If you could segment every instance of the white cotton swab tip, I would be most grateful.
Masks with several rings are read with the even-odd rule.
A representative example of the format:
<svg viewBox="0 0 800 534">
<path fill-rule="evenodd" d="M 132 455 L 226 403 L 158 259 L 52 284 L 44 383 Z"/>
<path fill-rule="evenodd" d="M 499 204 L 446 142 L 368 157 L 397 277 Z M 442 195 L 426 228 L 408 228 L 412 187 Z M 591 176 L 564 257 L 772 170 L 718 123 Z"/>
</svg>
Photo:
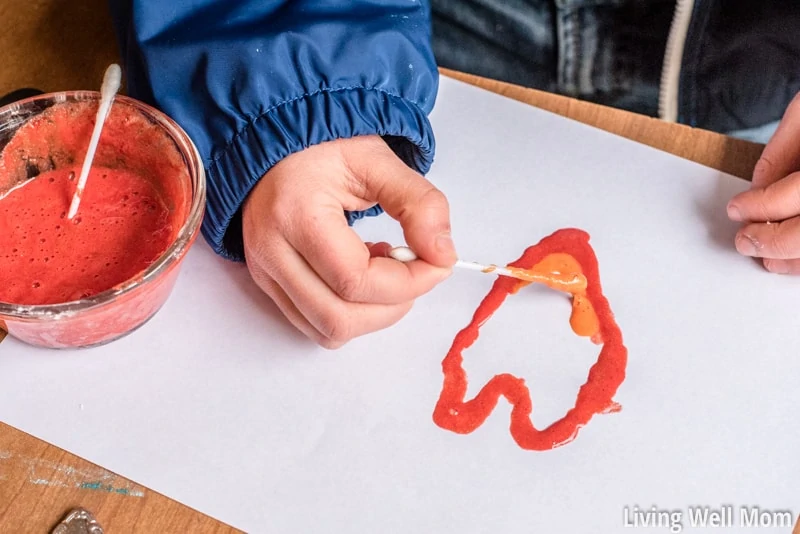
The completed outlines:
<svg viewBox="0 0 800 534">
<path fill-rule="evenodd" d="M 83 162 L 82 168 L 68 213 L 68 218 L 71 219 L 76 215 L 91 167 L 103 127 L 116 94 L 121 86 L 122 71 L 119 65 L 113 64 L 108 67 L 105 73 L 101 88 L 101 98 L 94 127 L 87 152 Z"/>
<path fill-rule="evenodd" d="M 417 255 L 408 247 L 395 247 L 389 251 L 389 256 L 398 261 L 405 263 L 407 263 L 418 259 Z"/>
</svg>

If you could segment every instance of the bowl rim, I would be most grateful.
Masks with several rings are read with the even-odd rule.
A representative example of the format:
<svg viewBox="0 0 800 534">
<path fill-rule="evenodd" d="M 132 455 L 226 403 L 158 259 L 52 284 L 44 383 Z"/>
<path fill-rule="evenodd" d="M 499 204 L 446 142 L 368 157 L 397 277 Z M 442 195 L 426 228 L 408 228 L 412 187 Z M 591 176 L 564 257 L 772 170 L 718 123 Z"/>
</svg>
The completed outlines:
<svg viewBox="0 0 800 534">
<path fill-rule="evenodd" d="M 179 262 L 197 238 L 205 211 L 206 189 L 206 174 L 198 149 L 185 131 L 172 119 L 161 111 L 137 99 L 121 94 L 115 97 L 113 105 L 121 104 L 135 108 L 157 124 L 173 140 L 184 159 L 192 182 L 192 197 L 188 214 L 173 243 L 145 270 L 116 286 L 87 298 L 61 303 L 37 305 L 11 303 L 0 301 L 0 327 L 4 320 L 12 319 L 33 321 L 58 319 L 76 315 L 111 303 L 156 279 L 163 273 Z M 101 96 L 98 91 L 75 90 L 46 93 L 19 100 L 0 108 L 0 118 L 37 102 L 51 101 L 55 104 L 89 101 L 99 101 Z M 38 112 L 25 118 L 21 125 L 42 112 Z"/>
</svg>

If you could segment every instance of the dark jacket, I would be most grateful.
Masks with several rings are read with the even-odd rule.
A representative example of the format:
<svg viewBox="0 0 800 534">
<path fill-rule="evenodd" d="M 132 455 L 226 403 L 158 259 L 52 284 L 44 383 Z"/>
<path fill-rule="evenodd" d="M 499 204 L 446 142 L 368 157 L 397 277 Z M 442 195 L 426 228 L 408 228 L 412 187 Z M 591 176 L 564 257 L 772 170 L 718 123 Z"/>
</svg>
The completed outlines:
<svg viewBox="0 0 800 534">
<path fill-rule="evenodd" d="M 433 32 L 436 57 L 439 65 L 651 115 L 723 133 L 748 129 L 778 120 L 793 95 L 800 91 L 800 1 L 794 0 L 572 0 L 433 0 Z"/>
<path fill-rule="evenodd" d="M 800 90 L 800 2 L 793 0 L 697 0 L 694 6 L 683 53 L 678 102 L 678 121 L 689 125 L 720 132 L 751 128 L 780 119 L 789 102 Z"/>
</svg>

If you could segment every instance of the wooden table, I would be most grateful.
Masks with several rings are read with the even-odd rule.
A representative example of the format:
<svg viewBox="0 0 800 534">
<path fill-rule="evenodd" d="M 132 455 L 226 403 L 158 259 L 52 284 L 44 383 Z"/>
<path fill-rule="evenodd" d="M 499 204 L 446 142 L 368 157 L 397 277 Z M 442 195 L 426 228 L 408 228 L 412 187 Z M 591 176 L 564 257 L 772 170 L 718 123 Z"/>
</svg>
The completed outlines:
<svg viewBox="0 0 800 534">
<path fill-rule="evenodd" d="M 221 533 L 240 532 L 198 512 L 0 422 L 0 532 L 42 534 L 49 531 L 71 508 L 83 506 L 93 513 L 108 534 L 140 532 L 176 533 L 199 532 Z M 0 95 L 21 87 L 33 87 L 46 91 L 93 88 L 98 86 L 107 65 L 118 60 L 106 0 L 6 0 L 0 6 L 0 20 L 5 21 L 0 43 L 4 56 L 0 80 Z M 571 99 L 444 70 L 445 74 L 516 99 L 743 178 L 749 178 L 763 147 L 711 133 Z M 800 534 L 800 522 L 794 533 Z"/>
</svg>

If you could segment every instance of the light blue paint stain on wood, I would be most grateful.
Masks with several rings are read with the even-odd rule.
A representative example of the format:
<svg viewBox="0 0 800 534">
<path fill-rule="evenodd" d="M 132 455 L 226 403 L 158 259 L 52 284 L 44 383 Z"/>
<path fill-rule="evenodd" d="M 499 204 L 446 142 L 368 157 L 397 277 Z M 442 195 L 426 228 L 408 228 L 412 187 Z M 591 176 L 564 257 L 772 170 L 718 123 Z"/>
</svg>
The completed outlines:
<svg viewBox="0 0 800 534">
<path fill-rule="evenodd" d="M 9 451 L 0 450 L 0 467 L 13 463 L 23 465 L 28 473 L 28 483 L 35 485 L 42 485 L 51 487 L 74 488 L 105 492 L 134 497 L 144 497 L 145 493 L 134 485 L 101 468 L 90 467 L 81 469 L 38 458 L 31 458 L 23 456 L 16 456 Z M 8 481 L 8 474 L 0 471 L 0 481 Z M 116 486 L 112 484 L 117 480 L 124 484 Z"/>
<path fill-rule="evenodd" d="M 92 490 L 131 496 L 138 497 L 144 497 L 144 492 L 138 490 L 121 487 L 115 487 L 109 484 L 104 484 L 98 481 L 98 482 L 82 482 L 79 487 L 82 489 Z"/>
</svg>

